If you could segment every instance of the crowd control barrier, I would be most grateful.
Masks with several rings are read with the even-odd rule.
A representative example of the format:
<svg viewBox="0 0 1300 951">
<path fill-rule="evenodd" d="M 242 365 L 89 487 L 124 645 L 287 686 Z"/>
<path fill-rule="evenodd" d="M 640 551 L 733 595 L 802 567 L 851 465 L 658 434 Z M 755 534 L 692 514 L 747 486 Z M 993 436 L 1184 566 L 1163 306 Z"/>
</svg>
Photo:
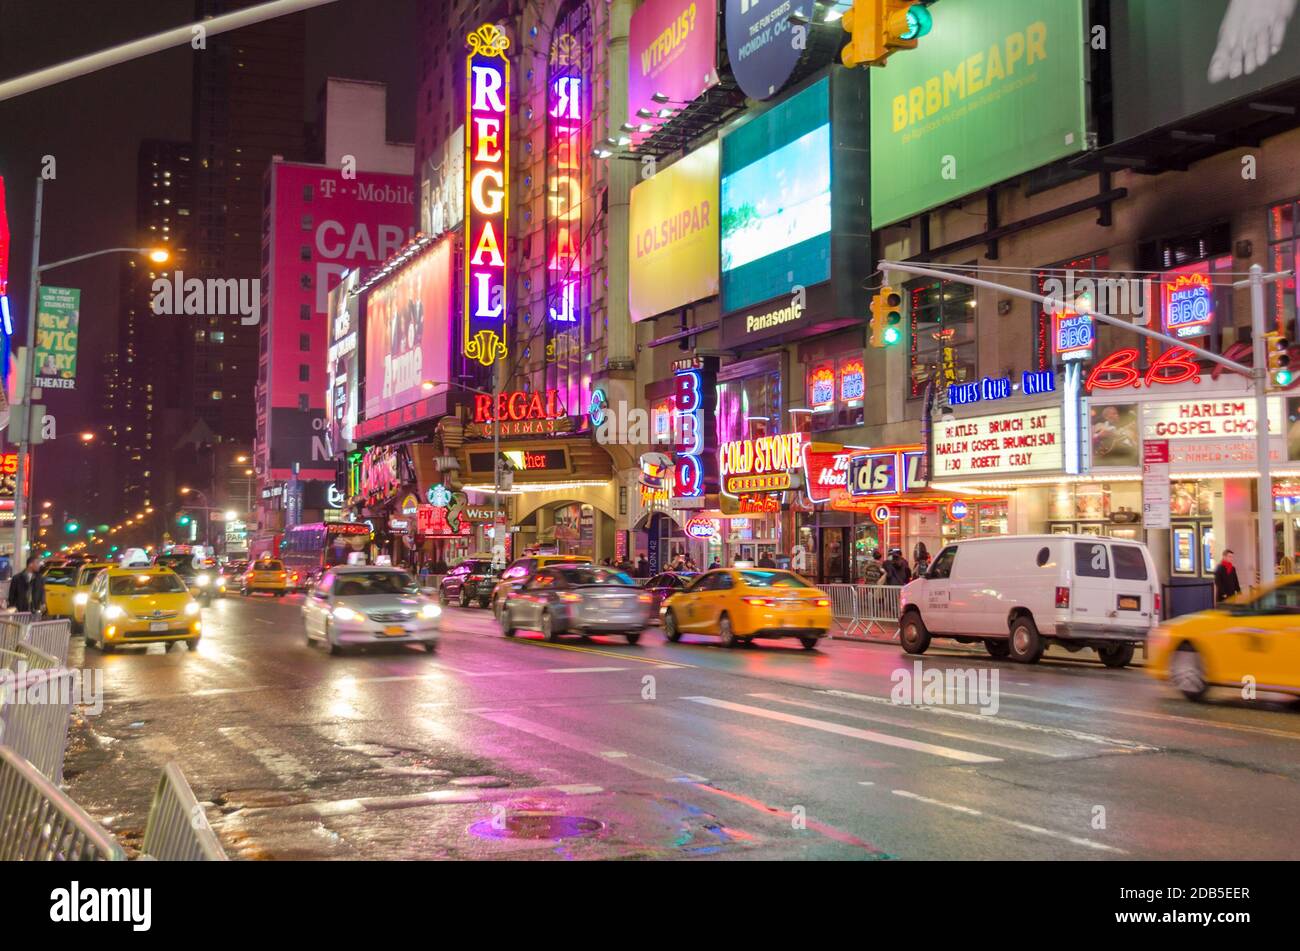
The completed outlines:
<svg viewBox="0 0 1300 951">
<path fill-rule="evenodd" d="M 831 584 L 819 586 L 830 596 L 832 611 L 832 637 L 847 639 L 896 641 L 900 608 L 901 586 L 854 584 Z"/>
<path fill-rule="evenodd" d="M 146 858 L 167 861 L 226 861 L 227 857 L 179 766 L 172 761 L 165 766 L 157 784 L 151 806 L 142 847 Z"/>
<path fill-rule="evenodd" d="M 118 861 L 126 859 L 124 851 L 114 838 L 42 773 L 15 750 L 0 744 L 0 861 Z"/>
<path fill-rule="evenodd" d="M 43 775 L 56 784 L 62 784 L 64 755 L 67 746 L 70 717 L 76 700 L 76 672 L 63 668 L 0 672 L 0 742 L 26 759 Z"/>
</svg>

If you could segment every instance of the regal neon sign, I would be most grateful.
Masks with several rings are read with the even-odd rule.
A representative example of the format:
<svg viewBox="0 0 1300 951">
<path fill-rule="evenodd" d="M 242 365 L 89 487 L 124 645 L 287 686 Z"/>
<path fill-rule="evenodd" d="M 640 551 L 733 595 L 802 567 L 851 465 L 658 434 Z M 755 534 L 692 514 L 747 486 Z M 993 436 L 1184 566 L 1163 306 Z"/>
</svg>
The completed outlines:
<svg viewBox="0 0 1300 951">
<path fill-rule="evenodd" d="M 1099 389 L 1117 389 L 1125 387 L 1151 386 L 1161 384 L 1175 384 L 1188 381 L 1199 382 L 1200 369 L 1192 352 L 1182 347 L 1174 347 L 1159 355 L 1144 372 L 1135 367 L 1140 352 L 1135 348 L 1126 348 L 1115 351 L 1096 364 L 1085 379 L 1084 386 L 1087 393 Z"/>
<path fill-rule="evenodd" d="M 487 367 L 506 356 L 507 269 L 506 265 L 509 168 L 509 62 L 505 55 L 510 40 L 493 24 L 484 24 L 468 36 L 466 99 L 466 168 L 463 354 Z"/>
<path fill-rule="evenodd" d="M 582 254 L 581 216 L 582 212 L 582 129 L 588 110 L 584 78 L 577 71 L 580 41 L 567 33 L 557 41 L 553 54 L 555 69 L 548 87 L 548 156 L 549 160 L 548 197 L 548 313 L 551 320 L 560 324 L 572 324 L 578 321 L 582 305 L 580 286 L 585 270 Z"/>
</svg>

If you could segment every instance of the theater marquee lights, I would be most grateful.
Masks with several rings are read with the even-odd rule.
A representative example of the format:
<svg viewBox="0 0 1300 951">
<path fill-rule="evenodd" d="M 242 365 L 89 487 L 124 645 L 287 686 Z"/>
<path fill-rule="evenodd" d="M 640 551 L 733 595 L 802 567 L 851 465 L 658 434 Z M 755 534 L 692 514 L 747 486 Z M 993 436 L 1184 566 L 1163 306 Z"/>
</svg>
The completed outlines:
<svg viewBox="0 0 1300 951">
<path fill-rule="evenodd" d="M 466 131 L 465 278 L 463 353 L 486 367 L 506 356 L 507 272 L 507 223 L 509 200 L 509 62 L 506 55 L 510 39 L 493 24 L 485 24 L 467 36 L 470 52 L 467 58 L 466 113 L 469 118 Z"/>
</svg>

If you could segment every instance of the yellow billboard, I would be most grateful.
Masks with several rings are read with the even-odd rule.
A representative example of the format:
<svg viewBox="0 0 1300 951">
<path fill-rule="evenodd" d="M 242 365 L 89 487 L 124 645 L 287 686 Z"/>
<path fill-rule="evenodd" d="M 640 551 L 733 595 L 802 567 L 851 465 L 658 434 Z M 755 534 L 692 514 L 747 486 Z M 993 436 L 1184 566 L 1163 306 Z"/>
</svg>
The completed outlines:
<svg viewBox="0 0 1300 951">
<path fill-rule="evenodd" d="M 719 237 L 717 216 L 719 201 L 719 148 L 716 140 L 692 153 L 633 188 L 630 201 L 629 280 L 629 302 L 632 321 L 639 321 L 719 293 Z"/>
</svg>

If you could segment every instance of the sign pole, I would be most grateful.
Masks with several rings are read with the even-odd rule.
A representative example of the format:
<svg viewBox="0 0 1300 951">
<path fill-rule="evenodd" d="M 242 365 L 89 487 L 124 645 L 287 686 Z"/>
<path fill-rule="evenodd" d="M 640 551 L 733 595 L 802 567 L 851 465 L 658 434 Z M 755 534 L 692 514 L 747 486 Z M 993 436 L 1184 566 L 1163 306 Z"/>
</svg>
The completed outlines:
<svg viewBox="0 0 1300 951">
<path fill-rule="evenodd" d="M 17 392 L 17 401 L 25 405 L 25 411 L 20 414 L 24 422 L 22 431 L 17 434 L 19 446 L 18 473 L 14 504 L 14 540 L 13 571 L 15 575 L 26 567 L 27 536 L 24 521 L 27 499 L 27 472 L 32 463 L 30 443 L 33 424 L 40 425 L 40 421 L 32 419 L 35 365 L 35 357 L 38 297 L 40 278 L 39 256 L 43 201 L 43 178 L 37 176 L 36 186 L 31 272 L 30 276 L 26 347 L 19 373 L 20 387 Z"/>
<path fill-rule="evenodd" d="M 1265 307 L 1263 274 L 1260 264 L 1250 266 L 1249 279 L 1252 319 L 1253 366 L 1252 371 L 1256 411 L 1256 451 L 1259 474 L 1257 482 L 1257 544 L 1258 558 L 1257 573 L 1261 586 L 1268 586 L 1274 584 L 1276 571 L 1275 544 L 1272 514 L 1273 510 L 1268 406 L 1268 361 L 1265 334 Z"/>
</svg>

